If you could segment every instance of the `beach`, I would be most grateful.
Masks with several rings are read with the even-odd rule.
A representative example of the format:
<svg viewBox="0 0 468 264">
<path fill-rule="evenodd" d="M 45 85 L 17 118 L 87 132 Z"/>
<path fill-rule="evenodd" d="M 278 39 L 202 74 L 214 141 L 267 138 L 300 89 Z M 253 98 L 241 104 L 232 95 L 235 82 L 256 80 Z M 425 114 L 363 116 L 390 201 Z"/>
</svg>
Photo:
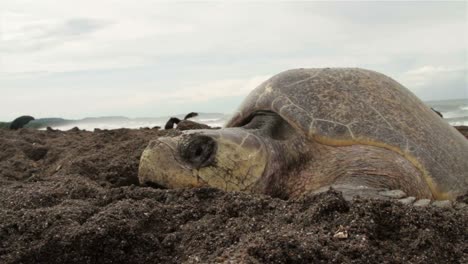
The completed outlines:
<svg viewBox="0 0 468 264">
<path fill-rule="evenodd" d="M 175 130 L 143 129 L 125 129 L 84 131 L 76 128 L 68 131 L 21 129 L 15 131 L 0 128 L 0 236 L 0 263 L 467 263 L 468 213 L 466 209 L 406 206 L 397 202 L 357 199 L 352 203 L 345 201 L 339 192 L 331 191 L 317 195 L 307 195 L 295 200 L 284 200 L 256 194 L 240 193 L 228 193 L 212 188 L 169 190 L 139 186 L 137 177 L 140 156 L 150 140 L 163 136 L 174 136 L 181 133 Z M 468 127 L 459 127 L 460 131 L 468 137 Z M 458 200 L 467 203 L 468 199 L 466 194 Z"/>
</svg>

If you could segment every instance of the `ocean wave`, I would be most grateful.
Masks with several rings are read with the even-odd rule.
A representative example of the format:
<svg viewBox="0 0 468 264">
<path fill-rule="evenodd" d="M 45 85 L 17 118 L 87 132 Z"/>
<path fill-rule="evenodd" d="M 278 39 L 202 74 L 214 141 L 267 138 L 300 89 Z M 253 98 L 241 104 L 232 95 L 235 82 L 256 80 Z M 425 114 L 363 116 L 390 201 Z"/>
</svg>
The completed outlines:
<svg viewBox="0 0 468 264">
<path fill-rule="evenodd" d="M 153 122 L 147 122 L 128 120 L 130 121 L 118 122 L 103 122 L 99 123 L 93 122 L 76 122 L 68 123 L 65 125 L 56 126 L 52 126 L 52 128 L 64 131 L 69 130 L 75 127 L 77 127 L 82 130 L 91 131 L 95 129 L 110 129 L 108 130 L 114 129 L 127 128 L 131 129 L 148 128 L 152 128 L 156 126 L 163 128 L 166 122 L 157 121 Z M 212 119 L 193 119 L 193 121 L 201 123 L 208 125 L 212 127 L 222 127 L 226 120 L 218 118 L 214 118 Z"/>
</svg>

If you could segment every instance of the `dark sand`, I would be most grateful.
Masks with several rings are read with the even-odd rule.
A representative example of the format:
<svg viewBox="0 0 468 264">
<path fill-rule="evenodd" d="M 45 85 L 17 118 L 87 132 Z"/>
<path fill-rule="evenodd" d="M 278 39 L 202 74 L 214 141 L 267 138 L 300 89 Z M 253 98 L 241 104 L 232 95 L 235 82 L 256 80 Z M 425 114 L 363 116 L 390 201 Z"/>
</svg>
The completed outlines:
<svg viewBox="0 0 468 264">
<path fill-rule="evenodd" d="M 241 193 L 228 193 L 208 188 L 188 190 L 162 190 L 138 186 L 137 173 L 140 154 L 151 138 L 177 133 L 153 130 L 120 130 L 92 132 L 76 131 L 39 131 L 24 129 L 14 131 L 0 130 L 0 263 L 214 263 L 218 262 L 243 263 L 468 263 L 468 209 L 417 208 L 388 201 L 357 200 L 352 204 L 344 201 L 340 194 L 331 191 L 317 196 L 307 196 L 295 201 L 285 201 L 264 196 Z M 336 231 L 347 232 L 348 238 L 334 238 Z"/>
</svg>

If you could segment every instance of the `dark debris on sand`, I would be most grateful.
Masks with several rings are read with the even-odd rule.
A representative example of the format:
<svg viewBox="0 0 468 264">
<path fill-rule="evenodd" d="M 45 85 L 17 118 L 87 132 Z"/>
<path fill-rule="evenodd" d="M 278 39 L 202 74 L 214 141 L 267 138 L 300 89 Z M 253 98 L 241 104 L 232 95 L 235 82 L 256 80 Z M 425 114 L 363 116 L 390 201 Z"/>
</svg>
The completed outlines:
<svg viewBox="0 0 468 264">
<path fill-rule="evenodd" d="M 95 132 L 77 131 L 40 131 L 21 129 L 17 131 L 0 130 L 0 263 L 397 263 L 468 263 L 468 223 L 467 210 L 410 207 L 388 201 L 357 200 L 352 204 L 344 201 L 341 195 L 333 191 L 314 196 L 305 196 L 293 202 L 264 196 L 241 193 L 228 193 L 209 188 L 186 190 L 164 190 L 136 186 L 139 157 L 150 139 L 163 135 L 174 135 L 177 131 L 139 130 L 100 130 Z"/>
</svg>

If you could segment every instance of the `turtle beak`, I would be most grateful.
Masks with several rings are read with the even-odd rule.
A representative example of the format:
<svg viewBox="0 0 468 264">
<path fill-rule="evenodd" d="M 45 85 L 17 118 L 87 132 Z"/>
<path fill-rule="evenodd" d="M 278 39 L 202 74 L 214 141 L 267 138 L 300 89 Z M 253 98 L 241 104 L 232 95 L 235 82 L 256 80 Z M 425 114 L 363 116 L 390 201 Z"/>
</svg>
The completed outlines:
<svg viewBox="0 0 468 264">
<path fill-rule="evenodd" d="M 239 128 L 229 128 L 222 131 L 194 130 L 175 137 L 163 137 L 152 141 L 144 151 L 141 158 L 139 168 L 139 180 L 141 184 L 146 185 L 161 186 L 167 188 L 188 188 L 210 186 L 228 191 L 251 190 L 263 174 L 268 160 L 268 155 L 264 143 L 257 137 Z"/>
</svg>

